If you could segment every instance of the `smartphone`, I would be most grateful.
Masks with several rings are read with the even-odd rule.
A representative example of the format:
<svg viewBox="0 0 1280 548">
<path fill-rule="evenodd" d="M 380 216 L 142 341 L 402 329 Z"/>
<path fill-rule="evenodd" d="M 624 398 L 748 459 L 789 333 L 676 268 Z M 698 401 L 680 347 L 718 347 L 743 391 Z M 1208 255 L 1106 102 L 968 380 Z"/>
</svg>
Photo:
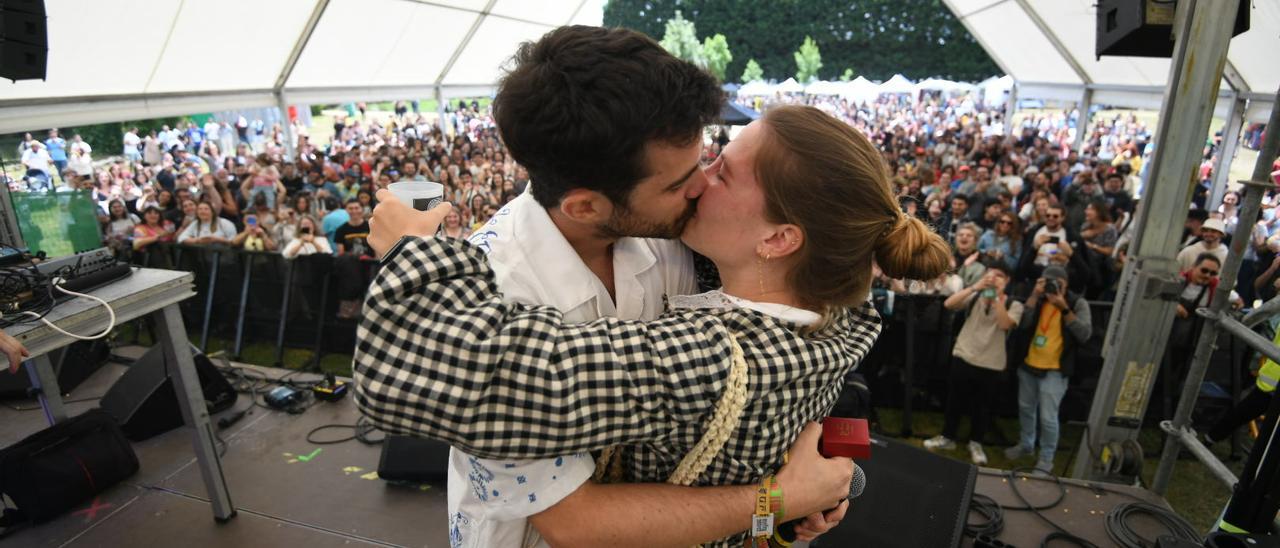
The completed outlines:
<svg viewBox="0 0 1280 548">
<path fill-rule="evenodd" d="M 245 219 L 245 224 L 248 226 L 257 226 L 257 219 L 252 217 L 250 217 Z"/>
<path fill-rule="evenodd" d="M 1057 236 L 1050 236 L 1048 239 L 1048 243 L 1053 244 L 1058 244 L 1060 240 L 1061 239 Z"/>
<path fill-rule="evenodd" d="M 302 227 L 299 231 L 300 234 L 307 235 L 311 234 L 311 228 L 309 227 Z"/>
</svg>

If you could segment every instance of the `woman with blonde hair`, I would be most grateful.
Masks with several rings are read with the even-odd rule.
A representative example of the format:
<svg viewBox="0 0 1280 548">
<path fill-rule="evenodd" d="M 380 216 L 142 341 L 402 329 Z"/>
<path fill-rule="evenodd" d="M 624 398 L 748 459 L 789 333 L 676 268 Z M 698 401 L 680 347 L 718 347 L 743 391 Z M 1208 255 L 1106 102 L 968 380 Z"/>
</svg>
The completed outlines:
<svg viewBox="0 0 1280 548">
<path fill-rule="evenodd" d="M 671 310 L 651 322 L 605 318 L 586 324 L 566 325 L 556 309 L 501 302 L 486 257 L 471 244 L 432 236 L 450 207 L 416 213 L 385 191 L 371 224 L 370 243 L 385 259 L 367 296 L 354 359 L 357 405 L 381 430 L 440 439 L 467 453 L 486 458 L 544 458 L 602 449 L 600 476 L 635 482 L 665 481 L 685 485 L 751 484 L 781 468 L 786 450 L 807 423 L 822 418 L 837 400 L 844 376 L 868 353 L 880 330 L 880 319 L 868 301 L 873 261 L 894 278 L 932 279 L 949 268 L 950 252 L 945 241 L 899 209 L 880 156 L 868 139 L 846 124 L 810 106 L 782 106 L 747 127 L 706 170 L 707 184 L 680 239 L 715 263 L 721 273 L 722 289 L 691 296 L 671 296 Z M 840 493 L 807 505 L 787 503 L 784 520 L 836 507 Z M 742 546 L 745 532 L 711 543 L 717 546 Z"/>
</svg>

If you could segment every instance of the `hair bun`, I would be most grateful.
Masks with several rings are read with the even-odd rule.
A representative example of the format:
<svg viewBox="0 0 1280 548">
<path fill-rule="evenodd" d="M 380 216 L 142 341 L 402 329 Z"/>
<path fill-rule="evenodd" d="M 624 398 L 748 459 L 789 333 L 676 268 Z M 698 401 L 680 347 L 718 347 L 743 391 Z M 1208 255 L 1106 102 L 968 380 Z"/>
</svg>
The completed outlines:
<svg viewBox="0 0 1280 548">
<path fill-rule="evenodd" d="M 919 219 L 903 214 L 898 214 L 896 219 L 879 239 L 875 247 L 875 259 L 881 270 L 889 277 L 920 280 L 929 280 L 937 277 L 950 268 L 951 251 L 948 244 Z"/>
</svg>

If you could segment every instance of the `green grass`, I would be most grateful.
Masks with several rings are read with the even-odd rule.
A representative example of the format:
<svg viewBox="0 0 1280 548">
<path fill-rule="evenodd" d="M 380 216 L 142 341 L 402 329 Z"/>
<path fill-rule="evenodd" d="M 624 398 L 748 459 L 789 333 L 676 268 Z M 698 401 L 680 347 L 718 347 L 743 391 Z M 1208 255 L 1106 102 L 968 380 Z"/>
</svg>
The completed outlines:
<svg viewBox="0 0 1280 548">
<path fill-rule="evenodd" d="M 264 367 L 275 367 L 275 358 L 276 348 L 273 344 L 263 343 L 243 344 L 239 358 L 233 355 L 233 341 L 210 336 L 206 351 L 210 354 L 221 351 L 234 361 Z M 338 376 L 350 377 L 352 354 L 324 354 L 320 360 L 320 370 L 324 373 L 332 373 Z M 315 354 L 310 350 L 286 347 L 282 356 L 283 369 L 297 370 L 310 367 Z M 132 344 L 134 337 L 134 323 L 128 323 L 117 328 L 113 336 L 118 344 Z M 145 330 L 140 335 L 138 345 L 151 346 L 156 344 Z M 188 337 L 192 344 L 198 345 L 200 341 L 199 330 L 188 332 Z"/>
<path fill-rule="evenodd" d="M 1185 459 L 1176 463 L 1173 477 L 1165 497 L 1173 509 L 1199 530 L 1206 531 L 1216 522 L 1229 497 L 1229 489 L 1217 480 L 1199 460 Z M 1144 487 L 1154 478 L 1165 437 L 1157 428 L 1143 428 L 1138 439 L 1144 449 L 1145 463 L 1142 475 Z M 1063 425 L 1059 447 L 1055 459 L 1055 475 L 1069 476 L 1066 466 L 1083 438 L 1084 428 L 1073 425 Z M 942 413 L 915 411 L 912 422 L 915 438 L 902 440 L 917 447 L 922 446 L 923 440 L 941 433 L 944 417 Z M 1002 447 L 987 445 L 988 467 L 1004 469 L 1034 466 L 1035 458 L 1030 456 L 1013 462 L 1005 458 Z M 878 408 L 880 427 L 884 432 L 896 434 L 901 431 L 902 415 L 899 409 Z M 956 449 L 938 453 L 967 463 L 969 459 L 966 441 L 968 419 L 962 421 Z M 997 418 L 995 427 L 1013 444 L 1018 438 L 1018 423 L 1016 418 Z M 1229 448 L 1227 443 L 1219 443 L 1212 450 L 1239 476 L 1244 461 L 1228 462 Z"/>
</svg>

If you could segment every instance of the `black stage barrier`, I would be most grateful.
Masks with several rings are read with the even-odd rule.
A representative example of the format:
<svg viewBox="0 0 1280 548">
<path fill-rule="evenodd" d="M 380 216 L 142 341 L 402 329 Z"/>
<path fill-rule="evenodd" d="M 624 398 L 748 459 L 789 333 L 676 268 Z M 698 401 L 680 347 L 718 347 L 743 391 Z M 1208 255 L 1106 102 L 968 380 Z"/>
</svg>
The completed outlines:
<svg viewBox="0 0 1280 548">
<path fill-rule="evenodd" d="M 199 348 L 206 351 L 210 336 L 232 341 L 232 358 L 238 358 L 246 344 L 265 343 L 275 348 L 274 365 L 282 365 L 285 348 L 312 349 L 315 367 L 327 353 L 350 354 L 355 344 L 355 320 L 337 318 L 343 276 L 359 275 L 364 280 L 371 279 L 377 263 L 364 259 L 355 266 L 353 259 L 317 254 L 287 260 L 277 253 L 251 252 L 221 246 L 155 244 L 131 254 L 131 261 L 142 266 L 182 269 L 196 274 L 197 297 L 180 303 L 186 325 L 199 329 Z M 914 436 L 912 412 L 920 409 L 940 410 L 944 409 L 952 346 L 964 320 L 964 313 L 945 310 L 942 296 L 892 294 L 876 289 L 873 300 L 885 321 L 881 336 L 858 370 L 866 377 L 878 407 L 897 407 L 903 410 L 902 436 Z M 1090 301 L 1093 335 L 1077 352 L 1076 369 L 1062 404 L 1061 417 L 1064 421 L 1085 421 L 1102 366 L 1101 348 L 1113 303 Z M 1230 406 L 1231 398 L 1248 388 L 1248 361 L 1252 354 L 1233 338 L 1219 346 L 1206 379 L 1222 389 L 1209 393 L 1196 424 L 1211 424 L 1216 415 Z M 1016 377 L 1008 370 L 994 411 L 1003 416 L 1016 416 Z M 1147 415 L 1150 422 L 1165 419 L 1159 382 Z M 996 444 L 1012 444 L 1012 440 L 997 439 Z M 998 429 L 988 429 L 993 435 L 1001 435 Z M 138 328 L 148 328 L 144 320 Z"/>
<path fill-rule="evenodd" d="M 932 435 L 936 432 L 914 432 L 912 413 L 919 410 L 941 411 L 945 408 L 951 355 L 956 336 L 965 321 L 965 313 L 948 311 L 942 306 L 944 296 L 889 294 L 878 290 L 873 293 L 873 301 L 884 322 L 881 335 L 869 355 L 857 369 L 868 380 L 876 407 L 901 408 L 904 420 L 898 436 Z M 1076 366 L 1061 406 L 1060 417 L 1063 422 L 1086 422 L 1103 363 L 1102 347 L 1112 308 L 1112 302 L 1090 301 L 1092 334 L 1088 341 L 1077 349 Z M 1250 351 L 1234 339 L 1219 345 L 1205 380 L 1218 389 L 1206 389 L 1195 423 L 1207 426 L 1229 406 L 1232 399 L 1248 388 Z M 1007 369 L 1002 381 L 1001 396 L 994 404 L 996 414 L 1007 417 L 1017 417 L 1017 384 L 1014 370 Z M 1166 413 L 1162 403 L 1164 396 L 1158 383 L 1147 412 L 1147 423 L 1154 425 L 1173 414 L 1171 409 Z M 983 441 L 1003 445 L 1011 445 L 1016 440 L 991 439 Z M 998 429 L 988 428 L 989 435 L 1002 436 Z M 1171 394 L 1176 397 L 1177 389 L 1174 385 Z"/>
</svg>

